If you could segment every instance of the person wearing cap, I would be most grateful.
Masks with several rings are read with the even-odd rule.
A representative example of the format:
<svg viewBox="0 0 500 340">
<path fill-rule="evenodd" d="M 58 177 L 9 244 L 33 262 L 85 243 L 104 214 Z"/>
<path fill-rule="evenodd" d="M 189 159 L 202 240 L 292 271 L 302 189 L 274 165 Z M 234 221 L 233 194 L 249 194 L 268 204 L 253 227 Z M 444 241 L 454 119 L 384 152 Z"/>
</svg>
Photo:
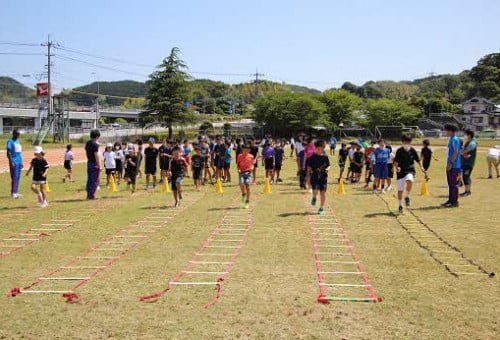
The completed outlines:
<svg viewBox="0 0 500 340">
<path fill-rule="evenodd" d="M 23 167 L 22 152 L 22 147 L 19 140 L 20 134 L 19 130 L 15 129 L 12 133 L 12 138 L 7 141 L 7 147 L 6 145 L 7 153 L 7 157 L 9 162 L 9 166 L 11 178 L 11 196 L 14 200 L 21 196 L 18 192 L 21 175 L 21 171 Z"/>
<path fill-rule="evenodd" d="M 111 177 L 113 176 L 114 178 L 116 171 L 116 154 L 113 150 L 113 144 L 111 143 L 107 143 L 106 146 L 105 150 L 103 154 L 104 165 L 106 176 L 107 176 L 106 187 L 109 188 L 111 181 Z"/>
<path fill-rule="evenodd" d="M 152 175 L 153 181 L 153 189 L 156 189 L 157 179 L 156 175 L 157 169 L 157 163 L 159 152 L 158 148 L 155 147 L 155 139 L 151 137 L 148 140 L 148 146 L 144 149 L 145 163 L 146 186 L 145 189 L 148 190 L 150 189 L 150 178 Z"/>
<path fill-rule="evenodd" d="M 497 178 L 499 178 L 500 176 L 499 172 L 500 158 L 500 145 L 495 145 L 495 147 L 488 150 L 487 158 L 488 168 L 488 178 L 491 179 L 493 178 L 492 173 L 492 167 L 496 168 L 495 169 Z"/>
<path fill-rule="evenodd" d="M 99 147 L 98 140 L 100 136 L 99 130 L 92 130 L 90 133 L 90 140 L 86 143 L 85 148 L 87 160 L 87 183 L 86 187 L 87 195 L 87 200 L 95 200 L 96 198 L 95 194 L 99 185 L 100 177 L 100 164 Z"/>
<path fill-rule="evenodd" d="M 47 174 L 49 166 L 46 160 L 45 161 L 43 150 L 41 146 L 34 146 L 34 152 L 35 158 L 31 159 L 30 166 L 26 174 L 27 177 L 33 169 L 33 173 L 31 189 L 37 196 L 39 202 L 42 208 L 46 208 L 48 205 L 46 198 L 45 186 L 47 179 Z"/>
</svg>

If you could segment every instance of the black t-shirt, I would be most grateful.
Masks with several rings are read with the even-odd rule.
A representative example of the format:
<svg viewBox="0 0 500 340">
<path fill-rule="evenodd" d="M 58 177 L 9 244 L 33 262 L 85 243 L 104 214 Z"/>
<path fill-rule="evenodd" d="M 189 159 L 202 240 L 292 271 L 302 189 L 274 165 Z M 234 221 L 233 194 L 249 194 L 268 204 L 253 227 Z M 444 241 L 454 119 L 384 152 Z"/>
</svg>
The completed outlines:
<svg viewBox="0 0 500 340">
<path fill-rule="evenodd" d="M 177 159 L 172 158 L 170 162 L 169 169 L 171 172 L 173 178 L 179 177 L 184 175 L 184 170 L 187 166 L 187 164 L 184 158 L 181 157 Z"/>
<path fill-rule="evenodd" d="M 322 178 L 326 178 L 327 174 L 324 170 L 330 166 L 330 164 L 328 156 L 324 155 L 319 155 L 315 153 L 313 155 L 309 157 L 306 161 L 306 168 L 311 169 L 312 175 L 312 176 L 317 178 L 321 177 Z"/>
<path fill-rule="evenodd" d="M 85 147 L 86 155 L 89 162 L 93 162 L 96 163 L 97 161 L 95 155 L 99 150 L 99 144 L 96 142 L 92 140 L 90 140 L 86 143 Z"/>
<path fill-rule="evenodd" d="M 431 161 L 432 156 L 432 152 L 433 153 L 431 149 L 427 147 L 423 147 L 421 150 L 422 157 L 422 161 L 425 168 L 425 165 L 429 165 Z"/>
<path fill-rule="evenodd" d="M 46 160 L 44 159 L 33 158 L 30 164 L 33 169 L 33 181 L 46 181 L 46 177 L 43 176 L 43 174 L 49 166 Z"/>
<path fill-rule="evenodd" d="M 254 145 L 250 147 L 250 155 L 251 153 L 254 157 L 257 163 L 257 156 L 259 152 L 259 150 L 258 146 Z"/>
<path fill-rule="evenodd" d="M 242 154 L 243 150 L 242 146 L 241 145 L 237 145 L 235 150 L 236 152 L 236 157 L 240 154 Z"/>
<path fill-rule="evenodd" d="M 362 151 L 356 151 L 354 154 L 353 158 L 356 163 L 363 164 L 364 155 Z"/>
<path fill-rule="evenodd" d="M 133 173 L 137 171 L 137 165 L 138 159 L 137 155 L 131 156 L 133 155 L 128 154 L 125 158 L 126 162 L 126 168 L 129 173 Z"/>
<path fill-rule="evenodd" d="M 156 164 L 156 160 L 158 156 L 159 151 L 157 148 L 153 147 L 146 147 L 144 151 L 146 165 L 150 166 L 154 166 Z"/>
<path fill-rule="evenodd" d="M 348 150 L 346 149 L 340 149 L 339 152 L 338 163 L 341 164 L 345 164 L 348 156 Z"/>
<path fill-rule="evenodd" d="M 406 175 L 411 174 L 415 174 L 415 163 L 420 161 L 419 157 L 415 149 L 412 146 L 408 152 L 402 147 L 396 151 L 394 162 L 397 162 L 398 167 L 401 169 L 397 174 L 397 179 L 403 179 Z"/>
<path fill-rule="evenodd" d="M 274 149 L 275 155 L 275 163 L 278 164 L 282 164 L 283 160 L 284 153 L 284 149 L 280 147 L 278 147 Z"/>
<path fill-rule="evenodd" d="M 205 161 L 205 157 L 204 157 L 201 155 L 196 154 L 191 157 L 191 163 L 193 168 L 202 168 L 204 165 Z"/>
</svg>

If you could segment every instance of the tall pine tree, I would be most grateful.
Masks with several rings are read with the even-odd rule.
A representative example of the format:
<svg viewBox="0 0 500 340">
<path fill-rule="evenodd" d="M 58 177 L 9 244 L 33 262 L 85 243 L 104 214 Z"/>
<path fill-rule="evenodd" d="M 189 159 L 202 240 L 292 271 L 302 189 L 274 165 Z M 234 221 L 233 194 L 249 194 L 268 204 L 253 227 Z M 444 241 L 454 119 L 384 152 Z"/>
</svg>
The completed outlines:
<svg viewBox="0 0 500 340">
<path fill-rule="evenodd" d="M 184 61 L 179 58 L 180 50 L 175 46 L 171 51 L 169 56 L 164 59 L 157 71 L 151 74 L 149 84 L 149 94 L 146 99 L 146 110 L 141 113 L 140 118 L 142 124 L 156 123 L 168 128 L 168 132 L 169 138 L 172 138 L 172 127 L 176 124 L 182 125 L 190 123 L 194 121 L 193 115 L 188 109 L 185 104 L 188 98 L 188 82 L 189 76 L 185 71 L 187 67 Z"/>
</svg>

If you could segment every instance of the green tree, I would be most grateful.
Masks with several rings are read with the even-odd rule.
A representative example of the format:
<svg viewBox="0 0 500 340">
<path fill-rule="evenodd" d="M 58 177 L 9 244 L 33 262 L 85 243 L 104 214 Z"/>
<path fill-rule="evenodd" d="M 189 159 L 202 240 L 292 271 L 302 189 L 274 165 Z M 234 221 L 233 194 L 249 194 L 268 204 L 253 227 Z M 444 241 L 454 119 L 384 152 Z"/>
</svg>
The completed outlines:
<svg viewBox="0 0 500 340">
<path fill-rule="evenodd" d="M 289 136 L 301 130 L 309 129 L 318 124 L 328 124 L 328 118 L 325 113 L 326 109 L 325 105 L 319 101 L 318 97 L 308 94 L 302 93 L 282 92 L 284 93 L 267 94 L 258 98 L 255 103 L 255 110 L 253 113 L 253 117 L 257 123 L 264 125 L 268 128 L 273 129 L 279 136 Z"/>
<path fill-rule="evenodd" d="M 174 124 L 187 124 L 195 121 L 193 113 L 189 111 L 185 104 L 188 98 L 188 74 L 184 71 L 187 67 L 185 63 L 179 58 L 180 50 L 175 46 L 171 51 L 170 55 L 163 60 L 162 64 L 158 66 L 158 70 L 151 74 L 149 84 L 149 93 L 147 97 L 146 110 L 142 112 L 140 118 L 143 125 L 150 123 L 157 123 L 168 128 L 168 137 L 172 139 L 172 128 Z"/>
<path fill-rule="evenodd" d="M 328 90 L 323 93 L 321 97 L 321 102 L 325 104 L 326 109 L 326 113 L 328 116 L 331 124 L 336 127 L 341 123 L 345 122 L 353 118 L 353 112 L 359 109 L 361 105 L 362 101 L 358 96 L 346 90 L 341 89 L 339 90 Z"/>
<path fill-rule="evenodd" d="M 368 99 L 366 104 L 368 123 L 370 127 L 385 125 L 392 126 L 407 124 L 413 124 L 421 115 L 421 110 L 402 101 L 393 100 L 384 98 L 379 99 Z"/>
</svg>

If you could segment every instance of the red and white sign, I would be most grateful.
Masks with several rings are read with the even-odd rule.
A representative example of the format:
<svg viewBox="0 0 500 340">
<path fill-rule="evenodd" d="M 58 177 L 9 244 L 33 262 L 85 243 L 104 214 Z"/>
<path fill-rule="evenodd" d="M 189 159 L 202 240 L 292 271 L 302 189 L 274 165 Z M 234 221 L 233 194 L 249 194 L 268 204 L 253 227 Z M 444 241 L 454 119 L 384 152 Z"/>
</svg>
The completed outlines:
<svg viewBox="0 0 500 340">
<path fill-rule="evenodd" d="M 48 83 L 37 83 L 36 86 L 36 96 L 39 97 L 47 97 L 48 95 Z"/>
</svg>

